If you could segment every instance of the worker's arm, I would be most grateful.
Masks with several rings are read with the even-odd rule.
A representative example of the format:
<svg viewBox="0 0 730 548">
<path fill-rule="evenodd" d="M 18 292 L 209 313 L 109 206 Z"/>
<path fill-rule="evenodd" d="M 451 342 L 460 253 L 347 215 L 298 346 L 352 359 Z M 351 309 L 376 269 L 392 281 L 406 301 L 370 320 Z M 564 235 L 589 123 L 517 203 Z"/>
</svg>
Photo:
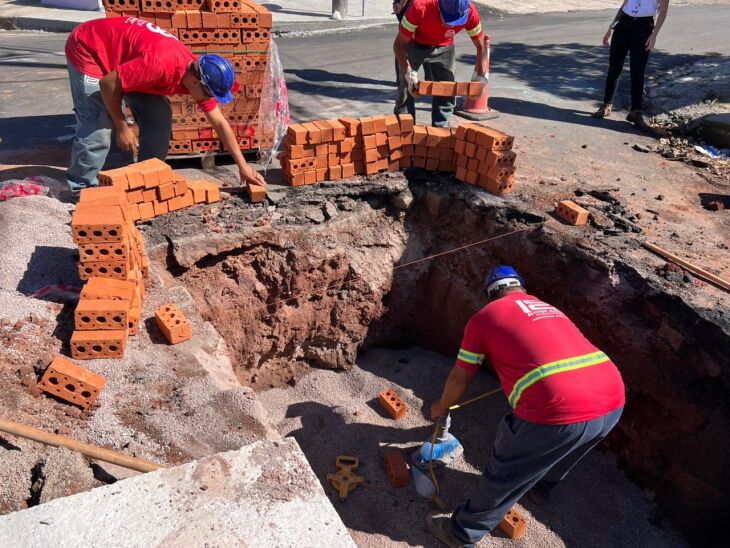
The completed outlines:
<svg viewBox="0 0 730 548">
<path fill-rule="evenodd" d="M 137 149 L 137 140 L 131 129 L 127 124 L 122 108 L 122 100 L 124 93 L 122 86 L 121 80 L 116 70 L 102 77 L 99 82 L 101 97 L 114 125 L 115 131 L 115 136 L 118 147 L 122 150 L 133 152 Z"/>
<path fill-rule="evenodd" d="M 608 46 L 610 41 L 613 30 L 618 23 L 621 17 L 622 17 L 623 9 L 628 1 L 629 0 L 624 0 L 621 6 L 617 12 L 608 29 L 606 33 L 603 38 L 602 42 L 604 46 Z"/>
<path fill-rule="evenodd" d="M 407 56 L 407 51 L 406 49 L 411 40 L 411 38 L 399 32 L 394 42 L 393 47 L 394 53 L 402 75 L 408 85 L 408 89 L 413 96 L 417 95 L 418 91 L 418 77 L 416 71 L 413 71 Z"/>
<path fill-rule="evenodd" d="M 655 46 L 656 38 L 659 32 L 665 21 L 668 10 L 669 4 L 669 0 L 660 0 L 657 18 L 654 29 L 651 34 L 646 43 L 646 50 L 648 51 L 652 50 Z"/>
<path fill-rule="evenodd" d="M 226 149 L 231 155 L 239 170 L 241 182 L 248 182 L 262 186 L 267 186 L 264 178 L 247 163 L 242 154 L 236 136 L 217 104 L 212 111 L 205 113 L 209 122 L 223 143 Z"/>
<path fill-rule="evenodd" d="M 488 51 L 484 40 L 484 36 L 480 34 L 477 38 L 471 39 L 476 49 L 476 56 L 475 71 L 478 76 L 485 76 L 487 71 L 488 55 Z"/>
<path fill-rule="evenodd" d="M 432 420 L 436 420 L 443 415 L 448 412 L 448 408 L 460 401 L 463 396 L 466 392 L 478 371 L 469 371 L 458 365 L 454 365 L 447 379 L 441 399 L 432 404 L 431 411 Z"/>
</svg>

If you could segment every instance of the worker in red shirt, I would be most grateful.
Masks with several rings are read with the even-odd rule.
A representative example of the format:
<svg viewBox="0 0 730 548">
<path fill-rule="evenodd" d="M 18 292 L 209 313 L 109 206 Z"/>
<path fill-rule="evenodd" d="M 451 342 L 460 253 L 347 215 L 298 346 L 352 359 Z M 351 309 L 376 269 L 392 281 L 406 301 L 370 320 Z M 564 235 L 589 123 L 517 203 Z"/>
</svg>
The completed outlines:
<svg viewBox="0 0 730 548">
<path fill-rule="evenodd" d="M 493 448 L 475 493 L 452 514 L 429 514 L 427 524 L 433 534 L 450 547 L 475 544 L 501 521 L 509 509 L 530 489 L 530 498 L 537 503 L 546 503 L 550 492 L 588 451 L 607 436 L 619 420 L 625 401 L 625 389 L 620 373 L 608 356 L 591 344 L 565 314 L 556 308 L 526 293 L 523 280 L 512 267 L 501 266 L 492 270 L 484 283 L 489 302 L 470 319 L 466 327 L 457 361 L 450 373 L 441 399 L 432 405 L 431 413 L 434 420 L 447 413 L 449 407 L 461 399 L 486 358 L 492 363 L 512 410 L 499 423 Z"/>
<path fill-rule="evenodd" d="M 399 31 L 393 46 L 400 75 L 394 112 L 398 114 L 408 113 L 415 117 L 415 97 L 418 86 L 418 70 L 423 64 L 426 81 L 455 81 L 455 59 L 454 36 L 463 29 L 466 29 L 477 51 L 475 69 L 471 80 L 486 83 L 487 55 L 480 18 L 476 8 L 470 0 L 413 0 L 400 22 Z M 432 97 L 432 126 L 447 127 L 455 105 L 455 97 Z"/>
<path fill-rule="evenodd" d="M 119 148 L 133 153 L 138 147 L 136 137 L 127 123 L 122 108 L 122 99 L 128 104 L 139 127 L 139 161 L 154 157 L 164 160 L 168 151 L 172 125 L 172 111 L 166 95 L 189 94 L 196 102 L 238 166 L 241 180 L 265 186 L 264 180 L 244 159 L 233 131 L 217 104 L 229 103 L 237 87 L 234 69 L 229 61 L 217 55 L 206 54 L 197 59 L 191 51 L 174 36 L 150 22 L 132 16 L 93 20 L 80 25 L 70 35 L 65 48 L 73 102 L 77 123 L 70 166 L 67 172 L 67 180 L 71 190 L 98 185 L 97 172 L 102 168 L 110 147 L 112 129 Z"/>
</svg>

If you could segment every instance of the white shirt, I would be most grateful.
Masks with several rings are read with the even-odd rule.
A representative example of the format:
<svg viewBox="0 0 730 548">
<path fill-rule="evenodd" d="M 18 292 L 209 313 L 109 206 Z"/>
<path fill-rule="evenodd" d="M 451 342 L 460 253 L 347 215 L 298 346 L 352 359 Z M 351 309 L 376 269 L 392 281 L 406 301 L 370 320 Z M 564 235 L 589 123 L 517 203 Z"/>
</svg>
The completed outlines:
<svg viewBox="0 0 730 548">
<path fill-rule="evenodd" d="M 622 10 L 628 15 L 634 17 L 651 17 L 655 16 L 658 8 L 658 0 L 628 0 L 628 1 Z"/>
</svg>

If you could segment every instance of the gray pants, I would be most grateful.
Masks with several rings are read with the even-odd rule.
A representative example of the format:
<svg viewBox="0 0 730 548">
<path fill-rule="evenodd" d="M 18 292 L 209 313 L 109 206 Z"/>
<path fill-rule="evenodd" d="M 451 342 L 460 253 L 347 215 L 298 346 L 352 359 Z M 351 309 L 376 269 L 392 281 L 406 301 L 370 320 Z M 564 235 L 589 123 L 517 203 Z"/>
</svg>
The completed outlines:
<svg viewBox="0 0 730 548">
<path fill-rule="evenodd" d="M 97 172 L 102 169 L 111 145 L 113 123 L 101 96 L 98 79 L 82 74 L 69 64 L 68 69 L 70 85 L 76 120 L 76 131 L 72 149 L 71 161 L 67 173 L 67 181 L 71 190 L 78 190 L 85 187 L 98 185 Z M 154 157 L 164 160 L 168 151 L 172 125 L 172 114 L 170 105 L 166 97 L 139 93 L 125 94 L 124 100 L 130 106 L 140 130 L 139 151 L 138 157 L 140 161 Z"/>
<path fill-rule="evenodd" d="M 475 544 L 487 533 L 497 526 L 509 509 L 533 486 L 548 493 L 594 446 L 604 439 L 619 421 L 624 408 L 620 408 L 591 421 L 565 425 L 541 425 L 523 420 L 510 413 L 503 418 L 498 427 L 494 446 L 476 491 L 467 502 L 455 511 L 451 519 L 451 528 L 454 535 L 467 546 Z"/>
<path fill-rule="evenodd" d="M 407 46 L 407 56 L 413 70 L 417 71 L 423 65 L 426 80 L 437 81 L 455 81 L 455 50 L 454 45 L 440 47 L 424 46 L 412 41 Z M 454 110 L 455 104 L 455 97 L 432 97 L 432 125 L 438 127 L 448 127 L 450 118 Z M 404 76 L 400 72 L 400 67 L 396 66 L 398 77 L 398 86 L 394 113 L 399 114 L 409 113 L 415 118 L 415 99 L 408 91 Z"/>
</svg>

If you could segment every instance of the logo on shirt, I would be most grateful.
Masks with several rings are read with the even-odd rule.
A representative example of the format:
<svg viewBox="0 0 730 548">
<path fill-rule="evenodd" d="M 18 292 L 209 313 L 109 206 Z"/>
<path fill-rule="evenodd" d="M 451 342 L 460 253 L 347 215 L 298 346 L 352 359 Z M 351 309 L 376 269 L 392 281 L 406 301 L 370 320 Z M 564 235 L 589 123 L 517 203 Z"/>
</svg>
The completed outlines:
<svg viewBox="0 0 730 548">
<path fill-rule="evenodd" d="M 528 317 L 535 319 L 543 319 L 559 317 L 565 317 L 565 315 L 559 310 L 551 305 L 535 299 L 524 299 L 514 301 Z"/>
<path fill-rule="evenodd" d="M 445 38 L 453 38 L 456 34 L 456 32 L 452 29 L 450 29 L 446 31 L 444 35 Z"/>
<path fill-rule="evenodd" d="M 163 29 L 148 21 L 147 21 L 133 17 L 128 17 L 125 21 L 125 23 L 143 27 L 150 31 L 160 35 L 175 39 L 178 38 Z"/>
</svg>

